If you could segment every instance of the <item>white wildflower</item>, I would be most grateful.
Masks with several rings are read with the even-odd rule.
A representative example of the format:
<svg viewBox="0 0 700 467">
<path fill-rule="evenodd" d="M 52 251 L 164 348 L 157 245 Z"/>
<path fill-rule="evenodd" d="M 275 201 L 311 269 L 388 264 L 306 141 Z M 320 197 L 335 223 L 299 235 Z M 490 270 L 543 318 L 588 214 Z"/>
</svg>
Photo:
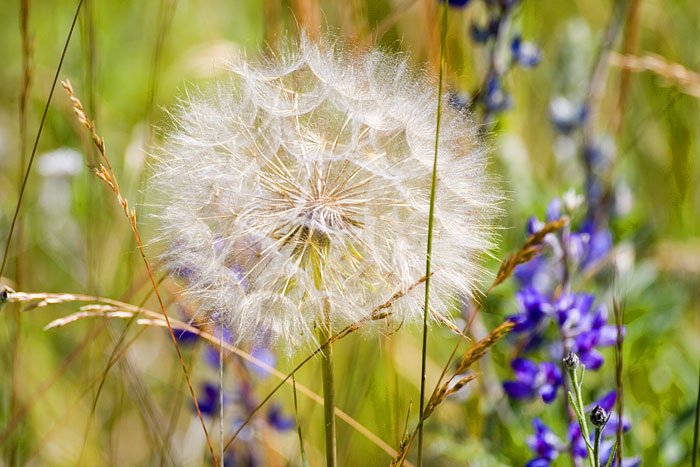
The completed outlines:
<svg viewBox="0 0 700 467">
<path fill-rule="evenodd" d="M 405 60 L 375 50 L 358 53 L 342 52 L 336 46 L 317 45 L 302 37 L 300 44 L 278 58 L 252 63 L 242 59 L 231 65 L 230 77 L 210 91 L 187 97 L 175 113 L 175 128 L 168 132 L 154 168 L 151 187 L 161 195 L 157 204 L 161 238 L 167 245 L 161 258 L 169 271 L 181 277 L 198 311 L 227 325 L 238 343 L 266 336 L 293 346 L 311 340 L 324 305 L 329 306 L 334 329 L 359 319 L 398 291 L 405 290 L 424 276 L 428 218 L 437 111 L 436 85 L 424 75 L 412 74 Z M 458 295 L 469 295 L 483 273 L 478 259 L 491 245 L 491 225 L 498 199 L 486 169 L 484 150 L 469 117 L 444 105 L 442 114 L 434 223 L 431 289 L 431 306 L 435 313 L 448 317 Z M 398 320 L 421 319 L 424 289 L 420 285 L 391 306 Z"/>
</svg>

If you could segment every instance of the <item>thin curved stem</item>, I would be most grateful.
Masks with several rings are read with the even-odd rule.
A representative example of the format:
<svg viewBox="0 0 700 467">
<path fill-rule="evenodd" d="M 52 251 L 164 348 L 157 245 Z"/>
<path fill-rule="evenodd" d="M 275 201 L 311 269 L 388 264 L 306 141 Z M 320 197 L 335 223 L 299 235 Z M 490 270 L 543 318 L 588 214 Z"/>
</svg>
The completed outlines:
<svg viewBox="0 0 700 467">
<path fill-rule="evenodd" d="M 442 105 L 443 77 L 445 61 L 445 54 L 447 23 L 449 6 L 447 2 L 443 7 L 441 38 L 441 48 L 439 70 L 438 93 L 435 146 L 431 186 L 427 241 L 425 298 L 424 305 L 422 337 L 421 365 L 419 419 L 422 419 L 425 407 L 425 389 L 427 346 L 427 322 L 429 310 L 429 294 L 432 260 L 432 241 L 437 178 L 437 163 Z M 418 466 L 422 466 L 423 427 L 420 423 L 418 437 Z"/>
<path fill-rule="evenodd" d="M 323 386 L 324 408 L 325 443 L 327 467 L 335 467 L 337 462 L 336 445 L 335 401 L 333 365 L 333 357 L 332 344 L 330 343 L 322 348 L 322 376 Z M 319 341 L 325 342 L 331 339 L 331 333 L 330 302 L 326 299 L 323 306 L 323 322 L 319 329 Z"/>
</svg>

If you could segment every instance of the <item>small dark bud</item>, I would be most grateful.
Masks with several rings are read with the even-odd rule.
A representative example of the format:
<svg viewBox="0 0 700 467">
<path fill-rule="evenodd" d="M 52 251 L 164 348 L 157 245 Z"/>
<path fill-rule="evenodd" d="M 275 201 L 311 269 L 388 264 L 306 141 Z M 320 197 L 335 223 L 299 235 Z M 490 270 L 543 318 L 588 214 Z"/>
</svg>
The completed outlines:
<svg viewBox="0 0 700 467">
<path fill-rule="evenodd" d="M 2 288 L 0 291 L 0 305 L 6 303 L 9 299 L 9 291 L 7 288 L 3 287 Z"/>
<path fill-rule="evenodd" d="M 605 410 L 601 406 L 597 405 L 592 409 L 590 415 L 590 419 L 594 426 L 601 428 L 604 426 L 607 420 L 607 414 Z"/>
<path fill-rule="evenodd" d="M 579 367 L 580 361 L 579 357 L 573 352 L 569 352 L 563 360 L 564 363 L 568 370 L 574 370 Z"/>
</svg>

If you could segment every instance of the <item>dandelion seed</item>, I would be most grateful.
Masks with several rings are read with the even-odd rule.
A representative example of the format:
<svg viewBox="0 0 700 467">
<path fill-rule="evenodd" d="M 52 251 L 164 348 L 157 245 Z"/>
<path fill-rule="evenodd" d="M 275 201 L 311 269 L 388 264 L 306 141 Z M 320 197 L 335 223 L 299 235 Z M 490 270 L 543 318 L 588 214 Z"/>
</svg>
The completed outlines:
<svg viewBox="0 0 700 467">
<path fill-rule="evenodd" d="M 166 132 L 155 165 L 150 187 L 159 194 L 156 203 L 161 239 L 165 246 L 162 258 L 168 270 L 185 281 L 188 294 L 199 310 L 217 323 L 221 319 L 238 342 L 256 341 L 263 336 L 292 348 L 310 341 L 325 307 L 335 328 L 354 322 L 398 291 L 407 290 L 424 275 L 428 217 L 437 107 L 436 87 L 426 76 L 412 72 L 405 59 L 374 50 L 351 54 L 327 43 L 318 45 L 305 38 L 280 56 L 254 63 L 241 58 L 231 66 L 229 77 L 210 90 L 187 96 L 174 114 L 174 128 Z M 497 210 L 498 197 L 486 169 L 485 150 L 469 117 L 444 105 L 441 126 L 432 264 L 431 304 L 437 316 L 448 317 L 457 295 L 469 295 L 483 273 L 479 257 L 492 246 L 492 220 Z M 395 318 L 401 321 L 420 321 L 424 289 L 417 286 L 393 305 Z"/>
</svg>

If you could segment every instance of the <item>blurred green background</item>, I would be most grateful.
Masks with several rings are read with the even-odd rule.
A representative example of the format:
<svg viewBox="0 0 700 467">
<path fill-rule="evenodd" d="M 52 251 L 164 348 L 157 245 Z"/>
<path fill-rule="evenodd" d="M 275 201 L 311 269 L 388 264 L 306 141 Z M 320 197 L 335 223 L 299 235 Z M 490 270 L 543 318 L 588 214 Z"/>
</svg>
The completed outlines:
<svg viewBox="0 0 700 467">
<path fill-rule="evenodd" d="M 689 465 L 700 355 L 700 185 L 700 101 L 678 82 L 648 71 L 631 73 L 625 84 L 619 67 L 611 67 L 602 98 L 598 129 L 616 149 L 611 183 L 627 197 L 612 222 L 619 278 L 615 294 L 624 305 L 627 330 L 624 354 L 625 410 L 634 427 L 625 437 L 625 455 L 642 455 L 645 465 Z M 280 36 L 295 37 L 299 23 L 331 31 L 343 41 L 405 51 L 416 66 L 435 70 L 439 50 L 437 2 L 433 0 L 373 0 L 85 1 L 59 77 L 70 79 L 103 138 L 126 199 L 138 210 L 142 238 L 152 238 L 144 180 L 148 175 L 148 149 L 158 142 L 158 126 L 167 125 L 167 111 L 190 86 L 205 85 L 231 56 L 244 52 L 252 56 L 274 46 Z M 70 303 L 21 312 L 11 303 L 0 313 L 0 465 L 201 465 L 211 462 L 170 337 L 163 329 L 89 320 L 45 332 L 41 328 L 53 319 L 77 311 L 78 305 Z M 58 85 L 48 112 L 2 282 L 20 291 L 96 294 L 158 309 L 128 225 L 113 196 L 87 168 L 98 156 L 73 115 L 69 101 Z M 513 96 L 513 109 L 497 116 L 486 137 L 492 149 L 492 168 L 507 195 L 501 242 L 495 257 L 502 258 L 522 244 L 526 220 L 532 213 L 543 219 L 546 202 L 572 188 L 583 191 L 584 173 L 576 149 L 577 140 L 557 135 L 549 121 L 549 104 L 558 94 L 582 98 L 613 2 L 523 0 L 508 26 L 542 47 L 542 64 L 531 70 L 513 69 L 502 83 Z M 0 230 L 4 244 L 18 197 L 23 162 L 26 166 L 77 1 L 29 2 L 28 24 L 31 52 L 25 130 L 21 125 L 22 66 L 21 2 L 6 0 L 0 18 Z M 511 376 L 508 363 L 513 356 L 505 340 L 495 347 L 482 377 L 440 408 L 426 426 L 426 465 L 524 465 L 532 456 L 525 444 L 532 416 L 539 415 L 565 440 L 563 397 L 554 405 L 509 402 L 488 389 Z M 409 428 L 417 421 L 420 344 L 419 329 L 407 326 L 382 339 L 354 334 L 336 345 L 337 405 L 395 448 L 409 419 Z M 627 19 L 616 47 L 640 56 L 656 54 L 689 70 L 700 70 L 700 7 L 696 1 L 639 0 L 637 16 Z M 481 86 L 488 62 L 486 50 L 468 37 L 472 21 L 484 22 L 485 4 L 474 0 L 466 8 L 449 11 L 447 90 L 468 93 Z M 301 465 L 295 430 L 280 432 L 259 419 L 237 452 L 252 452 L 259 465 Z M 391 458 L 348 425 L 337 422 L 340 465 L 388 465 Z M 323 464 L 322 408 L 299 394 L 299 415 L 310 465 Z M 259 401 L 277 382 L 257 375 L 232 357 L 225 383 L 233 394 L 246 382 Z M 481 315 L 486 330 L 516 311 L 513 282 L 494 291 Z M 449 331 L 434 327 L 429 338 L 429 381 L 434 380 L 457 340 Z M 183 350 L 198 393 L 204 381 L 216 381 L 216 370 L 204 362 L 205 343 Z M 614 388 L 613 355 L 608 348 L 603 369 L 586 377 L 588 401 Z M 320 394 L 320 365 L 312 360 L 297 379 Z M 293 416 L 292 393 L 286 386 L 272 398 L 286 416 Z M 585 286 L 602 297 L 612 297 L 610 274 Z M 124 357 L 103 378 L 111 353 L 134 339 Z M 287 372 L 301 356 L 278 355 L 277 368 Z M 170 304 L 177 295 L 177 285 L 166 280 L 163 286 Z M 215 442 L 218 438 L 215 418 L 206 418 Z M 105 384 L 92 413 L 100 380 Z M 564 455 L 554 465 L 572 465 Z"/>
</svg>

